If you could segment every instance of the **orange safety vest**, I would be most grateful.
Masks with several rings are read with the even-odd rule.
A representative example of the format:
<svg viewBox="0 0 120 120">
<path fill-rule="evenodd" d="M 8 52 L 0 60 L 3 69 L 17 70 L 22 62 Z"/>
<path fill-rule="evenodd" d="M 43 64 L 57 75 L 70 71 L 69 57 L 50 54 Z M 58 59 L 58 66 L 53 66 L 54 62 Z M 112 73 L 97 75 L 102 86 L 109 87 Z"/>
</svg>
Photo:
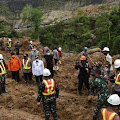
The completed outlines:
<svg viewBox="0 0 120 120">
<path fill-rule="evenodd" d="M 55 93 L 55 81 L 52 79 L 48 79 L 50 80 L 43 80 L 43 82 L 45 85 L 45 90 L 41 93 L 45 96 L 51 95 Z"/>
<path fill-rule="evenodd" d="M 29 57 L 27 61 L 25 65 L 24 58 L 23 60 L 23 69 L 28 70 L 32 68 L 30 67 L 28 67 L 28 62 L 30 61 Z"/>
<path fill-rule="evenodd" d="M 110 112 L 106 110 L 108 109 L 104 109 L 102 113 L 103 119 L 104 120 L 113 120 L 115 116 L 116 115 L 118 114 L 114 112 Z"/>
<path fill-rule="evenodd" d="M 2 75 L 6 74 L 6 69 L 3 63 L 4 62 L 0 63 L 3 65 L 0 65 L 1 72 L 0 75 Z"/>
<path fill-rule="evenodd" d="M 118 75 L 115 71 L 115 78 L 114 76 L 115 82 L 115 84 L 120 85 L 120 79 L 119 81 L 120 73 L 119 71 Z"/>
<path fill-rule="evenodd" d="M 8 41 L 8 47 L 11 47 L 12 46 L 10 41 L 10 43 L 9 43 Z"/>
</svg>

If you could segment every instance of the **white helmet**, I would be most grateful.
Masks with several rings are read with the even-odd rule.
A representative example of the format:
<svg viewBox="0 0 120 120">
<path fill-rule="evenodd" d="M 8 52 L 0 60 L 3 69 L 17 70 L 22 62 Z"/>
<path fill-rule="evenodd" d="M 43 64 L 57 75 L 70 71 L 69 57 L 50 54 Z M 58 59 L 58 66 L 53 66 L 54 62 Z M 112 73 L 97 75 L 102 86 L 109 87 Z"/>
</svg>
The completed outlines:
<svg viewBox="0 0 120 120">
<path fill-rule="evenodd" d="M 104 47 L 103 50 L 104 51 L 110 52 L 108 51 L 110 51 L 108 47 Z"/>
<path fill-rule="evenodd" d="M 61 51 L 62 49 L 63 48 L 59 47 L 58 50 Z"/>
<path fill-rule="evenodd" d="M 110 96 L 107 100 L 108 103 L 112 105 L 120 105 L 120 97 L 116 94 L 114 94 Z"/>
<path fill-rule="evenodd" d="M 115 68 L 119 68 L 120 66 L 120 59 L 116 59 L 114 63 L 114 66 Z"/>
<path fill-rule="evenodd" d="M 43 76 L 50 76 L 51 74 L 50 70 L 46 68 L 43 70 Z"/>
<path fill-rule="evenodd" d="M 7 39 L 9 40 L 10 43 L 11 41 L 11 39 Z"/>
<path fill-rule="evenodd" d="M 3 59 L 3 55 L 1 53 L 0 55 L 0 59 Z"/>
<path fill-rule="evenodd" d="M 32 44 L 32 41 L 29 42 Z"/>
</svg>

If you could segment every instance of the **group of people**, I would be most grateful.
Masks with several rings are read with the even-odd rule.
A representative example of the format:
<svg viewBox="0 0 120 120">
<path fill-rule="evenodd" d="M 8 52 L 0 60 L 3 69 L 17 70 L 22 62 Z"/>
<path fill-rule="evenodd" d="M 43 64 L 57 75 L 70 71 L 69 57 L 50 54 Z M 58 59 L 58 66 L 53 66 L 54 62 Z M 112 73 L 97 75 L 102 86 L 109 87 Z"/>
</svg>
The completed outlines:
<svg viewBox="0 0 120 120">
<path fill-rule="evenodd" d="M 53 70 L 58 70 L 58 64 L 61 64 L 61 60 L 62 56 L 61 48 L 60 46 L 57 50 L 56 46 L 52 52 L 46 45 L 43 49 L 43 51 L 45 62 L 45 66 L 40 53 L 37 49 L 37 48 L 33 43 L 31 40 L 29 48 L 30 50 L 30 54 L 29 56 L 26 52 L 23 56 L 23 58 L 21 61 L 18 56 L 13 53 L 11 49 L 12 45 L 11 40 L 10 38 L 7 44 L 7 47 L 11 53 L 11 56 L 8 63 L 8 69 L 12 74 L 12 78 L 19 82 L 19 71 L 22 70 L 20 71 L 24 74 L 25 84 L 27 86 L 29 82 L 32 87 L 33 83 L 32 78 L 33 75 L 36 79 L 36 83 L 38 91 L 37 104 L 40 105 L 41 101 L 43 102 L 43 112 L 44 110 L 46 120 L 49 120 L 50 115 L 50 111 L 52 113 L 54 120 L 57 120 L 56 100 L 59 96 L 59 89 L 58 85 L 54 79 L 53 78 L 54 74 Z M 84 51 L 81 52 L 80 62 L 76 62 L 75 69 L 80 70 L 79 72 L 78 79 L 79 77 L 79 82 L 78 86 L 79 96 L 82 96 L 82 87 L 84 82 L 88 90 L 88 93 L 89 101 L 97 92 L 98 98 L 95 105 L 93 116 L 93 120 L 97 120 L 97 119 L 100 109 L 103 105 L 107 105 L 107 109 L 105 108 L 101 109 L 102 117 L 103 115 L 103 120 L 120 120 L 120 118 L 118 114 L 120 113 L 120 59 L 115 60 L 114 64 L 114 68 L 116 69 L 115 75 L 111 76 L 111 71 L 113 70 L 112 63 L 112 58 L 109 54 L 109 50 L 110 51 L 108 47 L 104 47 L 103 52 L 104 56 L 105 54 L 105 60 L 103 64 L 100 60 L 96 65 L 94 70 L 88 63 L 89 56 L 87 52 L 88 47 L 84 47 Z M 5 87 L 5 80 L 7 72 L 7 67 L 3 58 L 3 54 L 0 54 L 0 96 L 2 96 L 2 93 L 7 93 Z M 110 93 L 109 82 L 110 82 L 115 85 L 114 86 L 114 92 Z M 92 79 L 89 83 L 89 78 L 91 74 L 92 75 Z M 19 53 L 18 50 L 16 54 Z"/>
<path fill-rule="evenodd" d="M 3 58 L 3 56 L 4 55 L 0 54 L 0 96 L 4 95 L 1 93 L 7 93 L 5 87 L 5 80 L 7 73 L 7 68 L 12 74 L 12 79 L 16 79 L 14 80 L 19 83 L 20 81 L 19 77 L 19 73 L 20 69 L 21 71 L 24 75 L 25 85 L 27 86 L 29 82 L 32 87 L 33 85 L 32 77 L 33 75 L 36 79 L 36 83 L 38 91 L 38 99 L 37 97 L 38 105 L 39 106 L 42 98 L 43 105 L 43 109 L 45 113 L 45 116 L 46 120 L 49 120 L 50 114 L 51 111 L 54 119 L 55 120 L 57 120 L 56 102 L 56 98 L 58 98 L 59 94 L 59 88 L 57 84 L 53 78 L 54 74 L 53 70 L 55 70 L 55 67 L 59 64 L 61 64 L 61 60 L 60 60 L 62 57 L 61 47 L 60 46 L 57 50 L 56 46 L 55 49 L 52 51 L 50 51 L 50 50 L 47 46 L 43 48 L 43 50 L 44 58 L 42 58 L 40 53 L 37 49 L 37 47 L 32 43 L 34 42 L 30 41 L 29 50 L 30 48 L 30 54 L 29 56 L 26 52 L 23 56 L 23 58 L 24 59 L 20 60 L 18 55 L 19 51 L 16 51 L 16 54 L 12 52 L 12 44 L 11 39 L 8 39 L 8 43 L 6 45 L 11 55 L 9 59 L 8 66 L 8 68 Z M 44 66 L 44 62 L 41 60 L 44 59 L 45 59 L 45 64 Z M 16 49 L 17 45 L 17 43 L 15 46 Z"/>
<path fill-rule="evenodd" d="M 88 57 L 87 48 L 86 46 L 84 49 L 85 50 L 81 52 L 80 62 L 77 62 L 75 66 L 75 69 L 79 69 L 80 71 L 78 76 L 79 80 L 78 90 L 79 92 L 79 96 L 83 95 L 82 94 L 82 87 L 84 82 L 88 91 L 88 98 L 91 99 L 93 94 L 93 96 L 97 94 L 95 93 L 97 92 L 98 98 L 96 101 L 96 102 L 93 115 L 93 120 L 97 120 L 98 115 L 100 110 L 104 104 L 105 105 L 109 108 L 105 109 L 102 109 L 102 112 L 103 120 L 120 120 L 120 117 L 117 115 L 120 114 L 120 59 L 115 60 L 114 64 L 114 68 L 116 69 L 115 75 L 111 76 L 111 71 L 113 70 L 112 63 L 112 58 L 109 54 L 109 50 L 110 51 L 108 47 L 104 47 L 103 52 L 104 56 L 105 54 L 105 60 L 103 64 L 100 60 L 94 67 L 94 70 L 93 67 L 89 66 L 88 61 L 89 55 Z M 111 92 L 112 87 L 109 88 L 109 82 L 111 82 L 114 87 L 114 92 L 111 93 L 110 90 Z M 92 79 L 90 83 L 89 81 L 89 78 L 91 74 L 92 75 Z M 117 107 L 117 112 L 116 110 Z M 96 90 L 96 92 L 94 91 Z M 115 113 L 116 112 L 118 113 Z"/>
</svg>

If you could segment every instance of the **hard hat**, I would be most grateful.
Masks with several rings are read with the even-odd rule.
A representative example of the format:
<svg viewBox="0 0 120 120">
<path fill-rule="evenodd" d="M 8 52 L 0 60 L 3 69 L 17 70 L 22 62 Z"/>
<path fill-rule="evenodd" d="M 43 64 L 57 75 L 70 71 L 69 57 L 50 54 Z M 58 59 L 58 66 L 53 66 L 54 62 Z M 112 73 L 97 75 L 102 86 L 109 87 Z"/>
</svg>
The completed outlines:
<svg viewBox="0 0 120 120">
<path fill-rule="evenodd" d="M 58 50 L 61 51 L 62 49 L 63 48 L 59 47 Z"/>
<path fill-rule="evenodd" d="M 9 39 L 9 43 L 11 40 L 12 39 Z"/>
<path fill-rule="evenodd" d="M 86 50 L 88 50 L 88 48 L 86 47 L 83 48 Z"/>
<path fill-rule="evenodd" d="M 0 59 L 3 59 L 3 55 L 1 53 L 0 55 Z"/>
<path fill-rule="evenodd" d="M 114 66 L 115 68 L 119 68 L 120 66 L 120 59 L 116 59 L 114 63 Z"/>
<path fill-rule="evenodd" d="M 50 70 L 46 68 L 43 70 L 43 76 L 50 76 L 51 74 Z"/>
<path fill-rule="evenodd" d="M 86 57 L 85 56 L 81 56 L 80 59 L 81 60 L 86 60 Z"/>
<path fill-rule="evenodd" d="M 110 52 L 108 51 L 110 51 L 108 47 L 104 47 L 103 50 L 104 51 Z"/>
<path fill-rule="evenodd" d="M 29 42 L 32 44 L 32 41 Z"/>
<path fill-rule="evenodd" d="M 112 105 L 120 105 L 120 97 L 116 94 L 114 94 L 110 96 L 107 100 L 108 103 Z"/>
</svg>

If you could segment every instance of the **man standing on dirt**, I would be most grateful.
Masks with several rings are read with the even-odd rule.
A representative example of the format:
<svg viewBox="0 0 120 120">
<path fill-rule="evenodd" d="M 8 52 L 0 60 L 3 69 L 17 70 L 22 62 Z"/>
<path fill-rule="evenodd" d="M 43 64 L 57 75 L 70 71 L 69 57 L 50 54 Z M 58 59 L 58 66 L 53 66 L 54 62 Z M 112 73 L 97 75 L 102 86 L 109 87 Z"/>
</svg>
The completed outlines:
<svg viewBox="0 0 120 120">
<path fill-rule="evenodd" d="M 89 66 L 87 62 L 86 63 L 86 58 L 87 57 L 83 56 L 81 57 L 80 58 L 81 62 L 80 63 L 76 63 L 75 69 L 79 70 L 78 69 L 80 70 L 78 77 L 79 79 L 79 84 L 78 88 L 79 92 L 79 96 L 81 96 L 81 92 L 83 84 L 84 82 L 89 92 L 90 87 L 89 82 Z"/>
<path fill-rule="evenodd" d="M 46 62 L 46 66 L 48 70 L 49 69 L 51 73 L 51 74 L 52 79 L 54 75 L 53 71 L 53 67 L 55 67 L 55 62 L 53 58 L 53 55 L 49 52 L 51 51 L 47 50 L 47 53 L 44 57 Z"/>
<path fill-rule="evenodd" d="M 59 88 L 57 84 L 54 80 L 50 78 L 50 74 L 51 74 L 49 70 L 48 69 L 44 69 L 43 72 L 43 76 L 45 77 L 45 81 L 44 79 L 43 82 L 40 84 L 38 94 L 37 103 L 38 101 L 38 107 L 40 104 L 40 102 L 42 98 L 43 106 L 43 110 L 45 114 L 45 119 L 48 120 L 49 120 L 50 114 L 51 111 L 54 120 L 57 120 L 57 116 L 56 103 L 56 98 L 58 98 L 59 94 Z"/>
<path fill-rule="evenodd" d="M 21 61 L 18 59 L 20 58 L 15 55 L 13 54 L 15 53 L 13 53 L 8 63 L 8 70 L 12 72 L 12 79 L 15 79 L 18 83 L 19 81 L 19 71 L 21 68 Z"/>
<path fill-rule="evenodd" d="M 30 41 L 30 45 L 29 48 L 32 52 L 34 46 L 32 41 Z"/>
<path fill-rule="evenodd" d="M 31 61 L 29 57 L 28 59 L 28 54 L 24 54 L 24 58 L 21 63 L 22 63 L 21 69 L 22 73 L 24 73 L 25 84 L 27 87 L 28 82 L 28 78 L 29 79 L 31 86 L 32 84 L 32 61 Z"/>
<path fill-rule="evenodd" d="M 41 58 L 40 52 L 38 51 L 35 45 L 34 45 L 33 49 L 30 53 L 30 58 L 32 61 L 33 62 L 34 61 L 36 56 L 38 56 L 39 61 Z"/>
<path fill-rule="evenodd" d="M 43 48 L 43 52 L 44 56 L 46 55 L 48 50 L 49 50 L 48 46 L 46 46 Z"/>
<path fill-rule="evenodd" d="M 9 39 L 6 45 L 10 53 L 11 53 L 12 49 L 12 44 L 11 39 Z"/>
<path fill-rule="evenodd" d="M 3 57 L 1 53 L 0 56 L 0 97 L 2 93 L 6 93 L 5 84 L 6 72 L 7 74 L 6 69 L 6 65 L 3 59 Z"/>
<path fill-rule="evenodd" d="M 34 62 L 33 60 L 32 68 L 32 72 L 36 79 L 36 84 L 38 88 L 40 83 L 41 82 L 43 81 L 43 75 L 44 65 L 43 61 L 38 59 L 38 56 L 36 56 L 36 60 Z"/>
<path fill-rule="evenodd" d="M 53 57 L 55 62 L 55 66 L 59 60 L 59 57 L 58 52 L 56 46 L 53 51 Z"/>
<path fill-rule="evenodd" d="M 85 56 L 86 58 L 86 62 L 88 59 L 88 53 L 87 52 L 88 48 L 86 47 L 83 48 L 85 49 L 81 52 L 81 56 Z"/>
<path fill-rule="evenodd" d="M 19 55 L 19 51 L 20 47 L 18 40 L 16 44 L 15 43 L 16 55 Z"/>
<path fill-rule="evenodd" d="M 103 53 L 105 56 L 105 60 L 104 65 L 105 69 L 105 73 L 109 78 L 110 76 L 110 74 L 113 69 L 112 64 L 112 58 L 109 54 L 109 50 L 110 51 L 108 47 L 104 47 L 103 52 Z"/>
<path fill-rule="evenodd" d="M 98 95 L 98 100 L 97 98 L 96 102 L 93 115 L 93 120 L 97 120 L 97 119 L 99 112 L 100 108 L 104 105 L 107 105 L 107 102 L 106 102 L 110 94 L 108 87 L 108 85 L 101 77 L 100 79 L 101 71 L 100 70 L 96 70 L 95 73 L 95 79 L 92 80 L 90 86 L 90 95 L 95 95 L 94 94 L 94 91 L 95 87 Z M 92 96 L 88 96 L 90 97 Z"/>
</svg>

